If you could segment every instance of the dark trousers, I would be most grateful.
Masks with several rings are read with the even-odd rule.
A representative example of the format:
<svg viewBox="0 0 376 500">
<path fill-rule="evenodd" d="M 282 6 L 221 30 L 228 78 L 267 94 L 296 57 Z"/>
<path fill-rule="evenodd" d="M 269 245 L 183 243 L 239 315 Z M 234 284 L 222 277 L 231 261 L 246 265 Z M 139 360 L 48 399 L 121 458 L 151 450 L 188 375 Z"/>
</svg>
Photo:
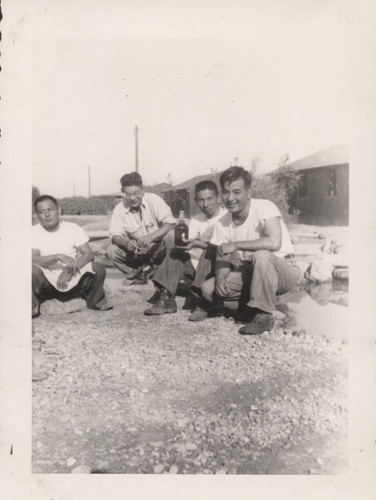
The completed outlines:
<svg viewBox="0 0 376 500">
<path fill-rule="evenodd" d="M 106 299 L 103 287 L 106 274 L 105 265 L 93 261 L 92 265 L 94 273 L 85 273 L 82 277 L 77 285 L 69 291 L 65 292 L 57 290 L 45 277 L 41 268 L 36 265 L 32 265 L 32 300 L 33 316 L 37 315 L 39 311 L 39 307 L 40 303 L 46 300 L 55 298 L 64 302 L 73 298 L 83 298 L 86 302 L 89 308 L 96 306 L 100 307 L 106 303 Z"/>
<path fill-rule="evenodd" d="M 189 253 L 183 250 L 177 249 L 173 249 L 168 253 L 152 279 L 156 284 L 161 286 L 169 291 L 175 297 L 179 282 L 183 277 L 187 276 L 193 279 L 191 286 L 192 293 L 200 294 L 201 286 L 214 272 L 216 253 L 216 248 L 207 248 L 202 252 L 196 271 L 194 268 L 191 261 Z"/>
<path fill-rule="evenodd" d="M 173 232 L 171 231 L 161 239 L 155 243 L 147 253 L 135 253 L 124 250 L 116 245 L 111 243 L 107 248 L 106 253 L 107 256 L 118 269 L 124 273 L 127 278 L 131 279 L 135 277 L 143 266 L 148 264 L 153 265 L 160 265 L 171 247 L 173 243 Z"/>
</svg>

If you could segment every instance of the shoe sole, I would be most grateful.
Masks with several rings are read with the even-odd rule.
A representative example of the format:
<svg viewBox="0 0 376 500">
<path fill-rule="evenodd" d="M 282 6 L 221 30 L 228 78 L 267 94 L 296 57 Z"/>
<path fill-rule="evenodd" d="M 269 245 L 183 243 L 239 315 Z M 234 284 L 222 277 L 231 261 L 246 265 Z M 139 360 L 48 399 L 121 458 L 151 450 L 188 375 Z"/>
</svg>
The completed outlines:
<svg viewBox="0 0 376 500">
<path fill-rule="evenodd" d="M 154 316 L 166 314 L 173 314 L 177 312 L 177 310 L 171 311 L 170 309 L 169 311 L 157 312 L 158 313 L 152 312 L 150 312 L 144 311 L 144 315 L 150 316 Z"/>
</svg>

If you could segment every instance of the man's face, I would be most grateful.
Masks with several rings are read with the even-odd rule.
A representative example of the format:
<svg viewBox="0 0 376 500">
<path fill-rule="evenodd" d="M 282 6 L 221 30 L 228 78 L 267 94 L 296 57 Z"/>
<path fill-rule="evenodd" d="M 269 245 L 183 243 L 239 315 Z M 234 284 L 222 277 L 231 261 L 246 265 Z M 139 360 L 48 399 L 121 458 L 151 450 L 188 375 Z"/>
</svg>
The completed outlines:
<svg viewBox="0 0 376 500">
<path fill-rule="evenodd" d="M 222 195 L 223 201 L 226 207 L 230 213 L 236 214 L 242 212 L 246 207 L 248 203 L 251 198 L 251 189 L 245 187 L 244 183 L 244 179 L 240 178 L 232 182 L 226 182 L 222 189 Z"/>
<path fill-rule="evenodd" d="M 122 188 L 123 196 L 125 199 L 128 205 L 132 208 L 138 208 L 141 204 L 144 192 L 144 188 L 139 186 L 128 186 Z"/>
<path fill-rule="evenodd" d="M 57 229 L 59 225 L 59 213 L 58 208 L 53 201 L 49 200 L 45 200 L 38 203 L 37 202 L 36 211 L 39 220 L 42 227 L 49 231 L 53 231 Z"/>
<path fill-rule="evenodd" d="M 195 198 L 196 203 L 202 212 L 209 218 L 213 217 L 216 213 L 219 207 L 219 201 L 220 203 L 219 197 L 215 194 L 213 190 L 209 189 L 203 189 L 205 190 L 198 191 Z"/>
</svg>

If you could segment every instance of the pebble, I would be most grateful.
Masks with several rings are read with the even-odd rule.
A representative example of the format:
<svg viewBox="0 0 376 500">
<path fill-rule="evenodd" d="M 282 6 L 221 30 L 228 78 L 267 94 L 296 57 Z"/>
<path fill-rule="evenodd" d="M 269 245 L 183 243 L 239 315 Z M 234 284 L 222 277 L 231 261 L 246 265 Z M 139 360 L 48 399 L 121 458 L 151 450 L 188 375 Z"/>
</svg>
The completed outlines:
<svg viewBox="0 0 376 500">
<path fill-rule="evenodd" d="M 159 465 L 155 465 L 153 470 L 154 470 L 155 473 L 161 473 L 164 469 L 164 465 L 162 464 L 157 464 Z"/>
<path fill-rule="evenodd" d="M 72 457 L 69 457 L 67 460 L 67 465 L 68 467 L 72 466 L 76 463 L 76 459 Z"/>
<path fill-rule="evenodd" d="M 90 474 L 92 471 L 91 467 L 90 467 L 86 465 L 82 465 L 78 466 L 73 469 L 72 468 L 71 474 Z"/>
<path fill-rule="evenodd" d="M 172 474 L 177 474 L 178 472 L 178 466 L 174 464 L 174 465 L 171 466 L 169 470 L 169 473 Z"/>
<path fill-rule="evenodd" d="M 226 470 L 228 469 L 222 468 L 218 470 L 214 473 L 217 474 L 227 474 L 228 471 Z"/>
<path fill-rule="evenodd" d="M 197 445 L 195 443 L 191 442 L 187 442 L 185 445 L 185 448 L 190 451 L 196 450 L 197 449 Z"/>
</svg>

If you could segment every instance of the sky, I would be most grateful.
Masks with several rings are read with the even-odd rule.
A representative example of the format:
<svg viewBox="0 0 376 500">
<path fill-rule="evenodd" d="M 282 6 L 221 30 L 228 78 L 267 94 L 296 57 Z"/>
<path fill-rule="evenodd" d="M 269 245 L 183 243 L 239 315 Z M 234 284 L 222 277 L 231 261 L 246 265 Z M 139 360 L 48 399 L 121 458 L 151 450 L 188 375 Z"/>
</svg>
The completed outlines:
<svg viewBox="0 0 376 500">
<path fill-rule="evenodd" d="M 351 81 L 351 48 L 353 42 L 345 13 L 342 17 L 325 2 L 312 3 L 310 8 L 301 8 L 302 3 L 290 2 L 290 8 L 267 9 L 260 6 L 247 11 L 239 37 L 235 26 L 231 34 L 200 36 L 173 36 L 95 37 L 52 36 L 36 38 L 33 47 L 33 184 L 42 192 L 57 196 L 88 195 L 88 174 L 90 166 L 91 194 L 107 194 L 119 191 L 121 175 L 135 169 L 135 124 L 139 127 L 139 170 L 146 185 L 170 181 L 176 184 L 196 175 L 226 168 L 235 162 L 249 169 L 253 158 L 260 157 L 260 172 L 275 168 L 280 156 L 288 152 L 291 162 L 331 145 L 349 142 L 354 103 Z"/>
</svg>

